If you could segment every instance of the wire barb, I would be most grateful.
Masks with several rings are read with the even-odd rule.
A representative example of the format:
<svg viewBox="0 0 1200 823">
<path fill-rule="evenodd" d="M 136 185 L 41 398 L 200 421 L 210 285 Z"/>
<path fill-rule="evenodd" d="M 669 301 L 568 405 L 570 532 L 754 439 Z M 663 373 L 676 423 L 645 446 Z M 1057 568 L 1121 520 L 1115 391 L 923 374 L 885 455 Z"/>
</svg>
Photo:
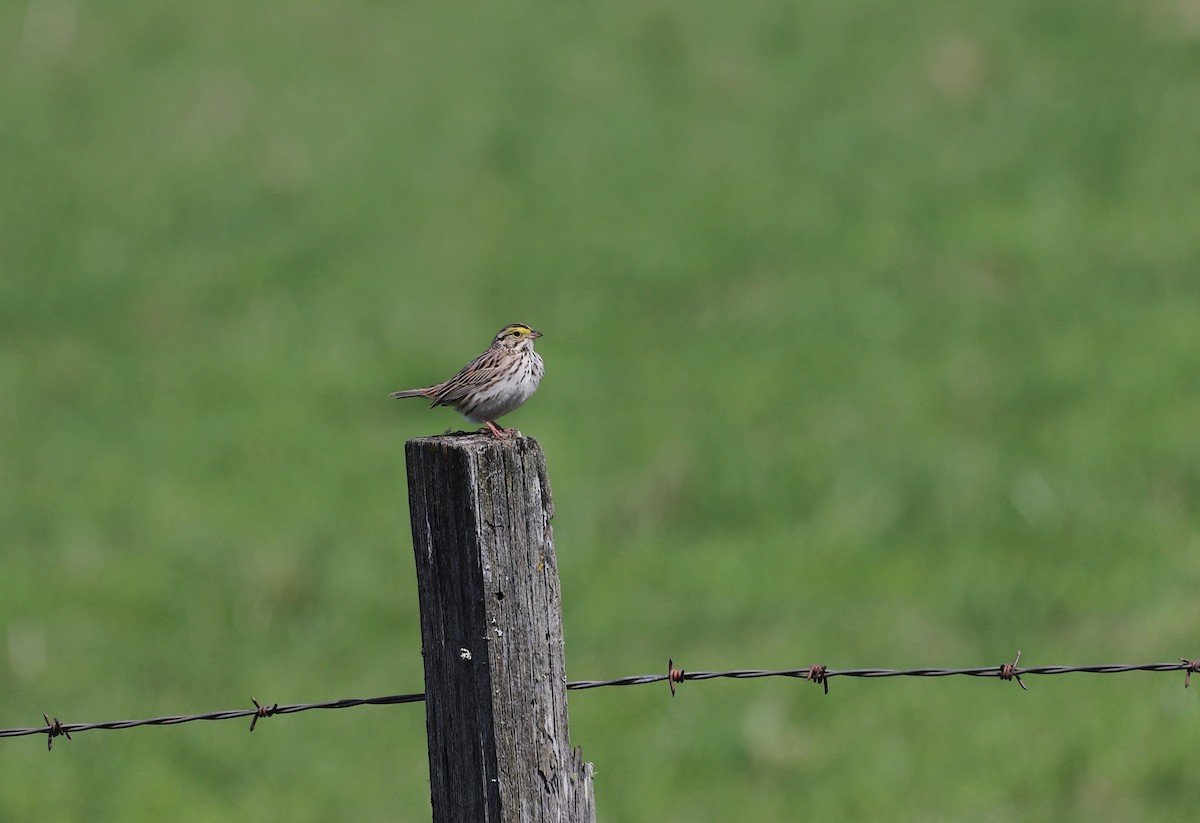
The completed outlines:
<svg viewBox="0 0 1200 823">
<path fill-rule="evenodd" d="M 1189 660 L 1180 656 L 1179 660 L 1186 666 L 1185 673 L 1185 689 L 1190 686 L 1190 677 L 1191 673 L 1200 673 L 1200 659 Z"/>
<path fill-rule="evenodd" d="M 670 688 L 671 696 L 674 697 L 676 692 L 676 683 L 682 684 L 686 678 L 686 672 L 681 669 L 675 669 L 673 665 L 673 659 L 669 658 L 668 665 L 668 681 Z"/>
<path fill-rule="evenodd" d="M 262 705 L 252 696 L 251 699 L 255 707 L 255 711 L 253 715 L 249 731 L 252 733 L 255 729 L 257 722 L 260 718 L 265 718 L 273 716 L 279 707 L 277 703 L 270 706 Z"/>
<path fill-rule="evenodd" d="M 818 684 L 823 685 L 824 689 L 824 694 L 828 695 L 829 691 L 829 686 L 827 673 L 828 671 L 826 666 L 817 664 L 810 667 L 806 679 Z"/>
<path fill-rule="evenodd" d="M 1022 690 L 1028 690 L 1020 676 L 1020 671 L 1017 667 L 1021 656 L 1021 652 L 1019 649 L 1013 662 L 1001 665 L 999 673 L 999 678 L 1005 681 L 1014 680 L 1018 683 Z"/>
<path fill-rule="evenodd" d="M 63 725 L 57 717 L 52 720 L 43 712 L 43 717 L 47 727 L 47 750 L 51 751 L 54 738 L 58 736 L 66 736 L 69 741 L 71 739 L 69 731 Z"/>
</svg>

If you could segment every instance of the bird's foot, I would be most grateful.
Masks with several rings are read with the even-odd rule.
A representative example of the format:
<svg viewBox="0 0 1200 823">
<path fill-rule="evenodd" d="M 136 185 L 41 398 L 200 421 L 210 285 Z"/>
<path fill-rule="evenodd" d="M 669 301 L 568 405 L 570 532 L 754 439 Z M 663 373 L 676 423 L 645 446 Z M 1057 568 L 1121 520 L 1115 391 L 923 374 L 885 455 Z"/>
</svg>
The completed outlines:
<svg viewBox="0 0 1200 823">
<path fill-rule="evenodd" d="M 494 422 L 484 420 L 484 424 L 495 438 L 502 439 L 510 438 L 516 435 L 516 429 L 507 429 L 502 427 L 498 427 Z"/>
</svg>

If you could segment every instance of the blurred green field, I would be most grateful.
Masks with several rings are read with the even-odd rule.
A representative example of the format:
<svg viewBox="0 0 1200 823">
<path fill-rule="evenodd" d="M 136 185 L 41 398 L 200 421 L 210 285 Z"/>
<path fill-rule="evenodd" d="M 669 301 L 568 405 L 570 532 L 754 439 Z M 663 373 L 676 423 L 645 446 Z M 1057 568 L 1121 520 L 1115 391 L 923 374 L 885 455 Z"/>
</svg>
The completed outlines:
<svg viewBox="0 0 1200 823">
<path fill-rule="evenodd" d="M 588 679 L 664 671 L 668 655 L 687 668 L 995 665 L 1022 649 L 1027 665 L 1167 661 L 1200 654 L 1200 151 L 1200 4 L 1193 0 L 960 3 L 471 2 L 440 4 L 28 0 L 0 6 L 0 727 L 39 725 L 42 712 L 79 722 L 341 698 L 421 690 L 421 657 L 403 461 L 404 440 L 462 426 L 452 411 L 386 401 L 386 392 L 448 377 L 512 320 L 539 327 L 548 374 L 533 402 L 505 420 L 542 442 L 553 482 L 570 677 Z M 594 763 L 600 820 L 1168 820 L 1195 811 L 1200 695 L 1174 675 L 1030 677 L 1028 691 L 993 681 L 835 681 L 828 696 L 803 681 L 718 682 L 573 693 L 572 737 Z M 0 741 L 0 820 L 300 821 L 429 819 L 423 709 L 397 705 L 265 720 L 250 737 L 243 722 L 79 734 L 47 754 L 42 736 Z"/>
</svg>

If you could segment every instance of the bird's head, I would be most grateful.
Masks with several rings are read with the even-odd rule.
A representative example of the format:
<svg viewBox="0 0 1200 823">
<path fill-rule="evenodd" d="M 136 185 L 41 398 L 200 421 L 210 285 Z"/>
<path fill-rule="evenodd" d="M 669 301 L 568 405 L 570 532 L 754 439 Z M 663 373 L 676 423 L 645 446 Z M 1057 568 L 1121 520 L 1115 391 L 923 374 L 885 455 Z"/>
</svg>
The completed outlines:
<svg viewBox="0 0 1200 823">
<path fill-rule="evenodd" d="M 499 331 L 493 341 L 492 346 L 509 349 L 521 349 L 533 346 L 533 341 L 543 335 L 539 332 L 526 325 L 517 323 L 508 325 Z"/>
</svg>

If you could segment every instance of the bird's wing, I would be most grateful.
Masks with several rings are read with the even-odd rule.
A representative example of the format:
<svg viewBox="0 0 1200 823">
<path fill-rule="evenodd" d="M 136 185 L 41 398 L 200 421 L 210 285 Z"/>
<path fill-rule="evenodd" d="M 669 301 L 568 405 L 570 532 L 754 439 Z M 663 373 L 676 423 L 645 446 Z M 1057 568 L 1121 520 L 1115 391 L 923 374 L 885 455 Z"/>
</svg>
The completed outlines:
<svg viewBox="0 0 1200 823">
<path fill-rule="evenodd" d="M 434 397 L 435 405 L 456 406 L 482 386 L 486 385 L 500 377 L 503 371 L 503 363 L 490 351 L 485 351 L 466 366 L 456 375 L 441 386 Z"/>
</svg>

